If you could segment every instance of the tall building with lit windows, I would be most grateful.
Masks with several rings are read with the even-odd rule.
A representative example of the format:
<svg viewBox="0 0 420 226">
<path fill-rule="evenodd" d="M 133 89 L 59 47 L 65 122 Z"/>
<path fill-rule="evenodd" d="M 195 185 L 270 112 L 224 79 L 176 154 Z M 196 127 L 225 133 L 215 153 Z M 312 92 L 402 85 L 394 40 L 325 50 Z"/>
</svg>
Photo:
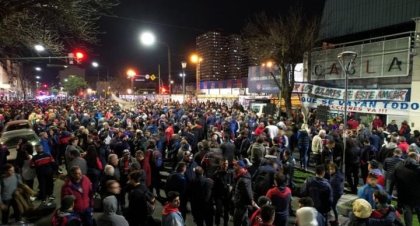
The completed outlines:
<svg viewBox="0 0 420 226">
<path fill-rule="evenodd" d="M 242 43 L 239 35 L 231 35 L 227 36 L 220 32 L 212 31 L 203 34 L 197 37 L 196 42 L 197 51 L 203 59 L 200 68 L 200 75 L 201 81 L 217 81 L 231 79 L 237 79 L 247 76 L 247 71 L 246 54 L 243 53 Z"/>
</svg>

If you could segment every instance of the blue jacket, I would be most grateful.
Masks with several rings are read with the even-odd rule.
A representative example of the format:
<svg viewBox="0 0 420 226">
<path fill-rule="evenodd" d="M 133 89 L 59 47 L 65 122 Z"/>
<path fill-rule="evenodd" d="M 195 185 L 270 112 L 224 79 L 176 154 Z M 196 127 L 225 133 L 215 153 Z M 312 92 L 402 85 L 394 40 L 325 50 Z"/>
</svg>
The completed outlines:
<svg viewBox="0 0 420 226">
<path fill-rule="evenodd" d="M 44 153 L 51 155 L 52 155 L 51 150 L 50 143 L 49 145 L 49 140 L 44 138 L 42 138 L 40 142 L 40 143 L 43 148 Z"/>
<path fill-rule="evenodd" d="M 359 187 L 358 194 L 357 194 L 359 198 L 362 198 L 368 201 L 371 205 L 374 210 L 376 208 L 376 204 L 374 200 L 373 199 L 373 194 L 376 190 L 380 190 L 384 191 L 383 187 L 381 185 L 377 184 L 376 187 L 372 187 L 371 185 L 367 184 L 366 184 L 360 188 Z"/>
<path fill-rule="evenodd" d="M 311 177 L 306 180 L 302 191 L 303 195 L 306 195 L 312 198 L 314 202 L 314 206 L 319 212 L 323 214 L 327 213 L 331 210 L 333 198 L 333 195 L 331 186 L 328 181 L 324 178 L 316 177 Z"/>
<path fill-rule="evenodd" d="M 344 177 L 342 173 L 338 171 L 335 174 L 331 175 L 330 182 L 331 187 L 332 189 L 333 195 L 334 197 L 338 197 L 342 195 L 343 195 L 344 191 Z"/>
</svg>

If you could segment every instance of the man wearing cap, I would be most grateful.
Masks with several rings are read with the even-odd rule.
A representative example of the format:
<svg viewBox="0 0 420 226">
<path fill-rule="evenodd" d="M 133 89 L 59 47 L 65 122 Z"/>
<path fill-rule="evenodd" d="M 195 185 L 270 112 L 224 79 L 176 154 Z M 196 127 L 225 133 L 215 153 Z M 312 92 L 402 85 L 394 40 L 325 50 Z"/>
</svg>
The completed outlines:
<svg viewBox="0 0 420 226">
<path fill-rule="evenodd" d="M 121 192 L 121 200 L 120 200 L 122 208 L 123 207 L 125 207 L 125 198 L 126 190 L 125 185 L 127 184 L 128 180 L 128 176 L 130 172 L 131 166 L 134 164 L 139 164 L 135 158 L 131 156 L 130 151 L 129 149 L 124 149 L 122 153 L 122 158 L 120 158 L 119 163 L 120 178 L 120 182 L 123 186 Z"/>
<path fill-rule="evenodd" d="M 368 162 L 368 169 L 369 173 L 373 173 L 373 174 L 377 175 L 377 183 L 382 186 L 385 187 L 385 178 L 383 174 L 381 169 L 379 169 L 379 164 L 376 160 L 372 160 Z"/>
<path fill-rule="evenodd" d="M 60 226 L 64 225 L 69 226 L 80 226 L 82 222 L 78 214 L 73 210 L 74 206 L 75 197 L 72 195 L 67 195 L 62 198 L 60 208 L 55 211 L 53 215 L 51 220 L 51 224 L 54 226 Z"/>
<path fill-rule="evenodd" d="M 359 198 L 362 198 L 368 201 L 371 205 L 371 206 L 375 208 L 376 206 L 375 202 L 373 199 L 373 193 L 376 191 L 384 191 L 383 187 L 377 183 L 378 176 L 377 175 L 373 173 L 369 173 L 367 179 L 367 183 L 358 190 L 358 194 L 357 194 Z"/>
<path fill-rule="evenodd" d="M 234 209 L 234 226 L 243 226 L 248 225 L 248 207 L 254 203 L 253 199 L 253 195 L 251 183 L 251 176 L 245 167 L 247 165 L 241 160 L 234 162 L 234 167 L 236 183 L 233 194 Z"/>
</svg>

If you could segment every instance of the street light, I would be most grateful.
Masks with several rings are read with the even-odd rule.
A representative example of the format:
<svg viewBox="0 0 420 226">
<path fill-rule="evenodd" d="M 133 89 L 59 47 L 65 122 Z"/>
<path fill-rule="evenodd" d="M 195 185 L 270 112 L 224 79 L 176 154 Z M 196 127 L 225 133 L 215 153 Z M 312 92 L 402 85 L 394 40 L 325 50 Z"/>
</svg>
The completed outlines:
<svg viewBox="0 0 420 226">
<path fill-rule="evenodd" d="M 35 44 L 37 45 L 34 45 L 34 49 L 38 52 L 42 52 L 45 51 L 45 47 L 39 44 Z"/>
<path fill-rule="evenodd" d="M 41 79 L 42 78 L 38 75 L 34 77 L 37 79 Z"/>
<path fill-rule="evenodd" d="M 133 80 L 134 82 L 134 77 L 135 77 L 137 73 L 136 72 L 134 69 L 128 69 L 126 73 L 129 79 L 131 79 L 131 89 L 134 90 L 134 86 L 132 85 L 134 85 Z"/>
<path fill-rule="evenodd" d="M 42 71 L 42 68 L 40 67 L 35 67 L 35 70 L 38 71 Z"/>
<path fill-rule="evenodd" d="M 347 108 L 348 102 L 347 104 L 348 94 L 347 96 L 348 90 L 348 75 L 351 68 L 352 67 L 357 56 L 357 53 L 353 51 L 345 51 L 338 54 L 337 58 L 341 66 L 345 81 L 344 102 L 344 114 L 343 121 L 344 119 L 343 138 L 343 165 L 342 170 L 343 168 L 343 173 L 345 173 L 345 163 L 346 149 L 347 127 Z"/>
<path fill-rule="evenodd" d="M 155 36 L 152 32 L 148 31 L 144 31 L 146 32 L 142 32 L 139 37 L 141 43 L 146 46 L 151 46 L 158 42 L 163 45 L 167 47 L 168 68 L 168 82 L 170 85 L 171 77 L 171 51 L 169 46 L 167 43 L 160 41 L 156 41 L 156 37 Z M 160 89 L 160 84 L 159 86 L 159 91 Z"/>
<path fill-rule="evenodd" d="M 94 61 L 91 63 L 92 67 L 97 68 L 99 67 L 99 63 L 95 61 Z"/>
<path fill-rule="evenodd" d="M 182 76 L 183 74 L 182 78 L 183 94 L 183 101 L 185 101 L 185 96 L 186 92 L 185 85 L 185 79 L 186 75 L 185 73 L 185 69 L 187 65 L 187 62 L 183 61 L 181 62 L 182 68 Z"/>
<path fill-rule="evenodd" d="M 197 54 L 192 54 L 190 57 L 190 61 L 195 64 L 196 64 L 196 94 L 198 95 L 200 92 L 200 71 L 201 63 L 203 59 L 202 57 Z"/>
</svg>

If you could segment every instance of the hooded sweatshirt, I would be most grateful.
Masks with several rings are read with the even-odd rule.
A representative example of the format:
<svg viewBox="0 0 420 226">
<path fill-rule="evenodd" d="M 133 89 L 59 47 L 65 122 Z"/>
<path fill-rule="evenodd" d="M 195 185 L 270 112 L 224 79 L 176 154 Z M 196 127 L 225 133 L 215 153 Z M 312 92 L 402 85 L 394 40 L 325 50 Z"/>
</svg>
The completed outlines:
<svg viewBox="0 0 420 226">
<path fill-rule="evenodd" d="M 129 226 L 128 222 L 127 221 L 123 216 L 119 215 L 116 214 L 118 203 L 117 205 L 117 200 L 115 196 L 107 196 L 103 201 L 103 209 L 104 213 L 99 216 L 97 221 L 97 225 L 106 226 Z"/>
<path fill-rule="evenodd" d="M 162 212 L 162 226 L 182 226 L 184 225 L 184 221 L 182 216 L 178 208 L 173 207 L 169 204 L 166 204 Z"/>
</svg>

